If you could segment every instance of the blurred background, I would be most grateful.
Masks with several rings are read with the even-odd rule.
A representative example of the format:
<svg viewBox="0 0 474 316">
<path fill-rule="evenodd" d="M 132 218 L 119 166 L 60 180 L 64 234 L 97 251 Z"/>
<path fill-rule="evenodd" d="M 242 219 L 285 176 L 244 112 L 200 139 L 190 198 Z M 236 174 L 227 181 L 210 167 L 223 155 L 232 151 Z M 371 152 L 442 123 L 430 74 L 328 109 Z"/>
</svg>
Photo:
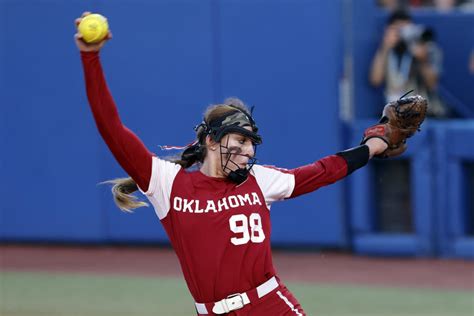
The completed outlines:
<svg viewBox="0 0 474 316">
<path fill-rule="evenodd" d="M 300 198 L 272 206 L 272 245 L 278 250 L 275 263 L 310 315 L 474 315 L 474 9 L 474 1 L 281 0 L 0 0 L 0 104 L 1 132 L 0 281 L 0 315 L 193 315 L 192 303 L 160 222 L 151 208 L 137 210 L 133 215 L 120 212 L 113 203 L 109 187 L 98 183 L 125 175 L 99 136 L 87 103 L 79 54 L 73 41 L 74 21 L 84 10 L 105 14 L 114 36 L 101 53 L 108 82 L 125 124 L 138 134 L 152 152 L 162 155 L 158 145 L 182 145 L 194 140 L 194 128 L 206 107 L 234 95 L 252 106 L 265 143 L 258 148 L 258 162 L 291 169 L 358 144 L 364 129 L 378 120 L 385 103 L 411 89 L 429 98 L 432 109 L 419 134 L 408 141 L 409 149 L 401 158 L 388 161 L 375 160 L 342 181 Z M 415 273 L 402 284 L 395 277 L 381 280 L 361 290 L 360 284 L 370 285 L 371 268 L 386 276 L 407 266 Z M 145 278 L 141 273 L 150 269 L 137 264 L 139 255 L 156 264 Z M 442 277 L 459 281 L 435 290 Z M 157 264 L 163 260 L 177 269 L 170 272 Z M 305 279 L 311 270 L 322 271 L 319 277 Z M 349 270 L 361 278 L 350 278 Z M 341 285 L 324 285 L 337 280 Z"/>
</svg>

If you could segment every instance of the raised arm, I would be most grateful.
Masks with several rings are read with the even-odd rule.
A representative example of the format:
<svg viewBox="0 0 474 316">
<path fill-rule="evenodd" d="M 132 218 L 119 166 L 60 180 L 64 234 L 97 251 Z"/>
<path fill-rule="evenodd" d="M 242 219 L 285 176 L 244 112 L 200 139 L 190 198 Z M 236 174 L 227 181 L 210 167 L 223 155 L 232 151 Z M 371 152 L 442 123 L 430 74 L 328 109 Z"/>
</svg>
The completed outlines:
<svg viewBox="0 0 474 316">
<path fill-rule="evenodd" d="M 152 160 L 152 154 L 135 134 L 122 124 L 121 120 L 114 101 L 106 83 L 105 77 L 100 63 L 99 52 L 106 40 L 111 38 L 110 32 L 105 41 L 95 44 L 87 44 L 82 41 L 79 34 L 75 35 L 76 44 L 80 51 L 83 65 L 87 95 L 89 102 L 96 124 L 101 135 L 119 164 L 138 185 L 145 192 L 148 188 L 151 174 Z M 76 19 L 76 24 L 80 22 L 80 19 Z"/>
</svg>

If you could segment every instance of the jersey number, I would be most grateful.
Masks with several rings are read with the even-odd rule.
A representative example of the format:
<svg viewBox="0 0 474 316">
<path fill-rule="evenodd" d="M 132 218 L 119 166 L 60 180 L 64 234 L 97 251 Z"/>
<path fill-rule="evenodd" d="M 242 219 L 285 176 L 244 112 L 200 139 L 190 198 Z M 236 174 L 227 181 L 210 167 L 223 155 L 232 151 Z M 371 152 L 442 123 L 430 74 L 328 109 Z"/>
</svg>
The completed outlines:
<svg viewBox="0 0 474 316">
<path fill-rule="evenodd" d="M 236 245 L 240 245 L 248 243 L 250 241 L 254 243 L 261 243 L 265 240 L 265 235 L 263 231 L 261 218 L 258 213 L 253 213 L 248 217 L 243 214 L 234 215 L 229 219 L 229 223 L 231 231 L 235 233 L 242 234 L 240 237 L 232 237 L 231 240 L 232 244 Z"/>
</svg>

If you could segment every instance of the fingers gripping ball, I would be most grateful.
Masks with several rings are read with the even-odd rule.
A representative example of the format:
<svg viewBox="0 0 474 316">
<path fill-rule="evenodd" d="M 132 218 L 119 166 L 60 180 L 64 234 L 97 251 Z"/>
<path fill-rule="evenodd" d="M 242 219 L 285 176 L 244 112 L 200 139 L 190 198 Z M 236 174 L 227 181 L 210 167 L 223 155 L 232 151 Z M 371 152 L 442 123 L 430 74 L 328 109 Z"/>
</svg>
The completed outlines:
<svg viewBox="0 0 474 316">
<path fill-rule="evenodd" d="M 106 36 L 108 32 L 108 26 L 107 19 L 103 16 L 99 14 L 90 14 L 83 18 L 78 26 L 78 30 L 81 34 L 83 40 L 87 43 L 97 43 L 103 40 Z"/>
<path fill-rule="evenodd" d="M 426 99 L 418 95 L 406 97 L 389 103 L 384 107 L 382 117 L 377 125 L 372 126 L 365 130 L 363 139 L 361 143 L 363 144 L 369 139 L 375 137 L 379 138 L 386 142 L 388 147 L 384 152 L 376 156 L 379 158 L 387 158 L 399 156 L 407 149 L 406 139 L 411 137 L 418 131 L 420 131 L 420 127 L 425 118 L 428 105 Z"/>
</svg>

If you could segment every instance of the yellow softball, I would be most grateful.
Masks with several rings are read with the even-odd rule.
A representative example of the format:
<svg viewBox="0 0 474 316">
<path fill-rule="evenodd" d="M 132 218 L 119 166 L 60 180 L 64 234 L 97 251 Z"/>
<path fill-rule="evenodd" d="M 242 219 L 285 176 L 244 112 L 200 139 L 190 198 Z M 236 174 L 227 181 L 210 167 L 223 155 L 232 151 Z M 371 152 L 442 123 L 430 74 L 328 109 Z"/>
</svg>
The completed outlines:
<svg viewBox="0 0 474 316">
<path fill-rule="evenodd" d="M 78 31 L 82 34 L 82 38 L 85 42 L 90 43 L 97 43 L 103 40 L 106 36 L 108 32 L 108 26 L 107 19 L 103 16 L 99 14 L 90 14 L 83 18 L 78 26 Z"/>
</svg>

